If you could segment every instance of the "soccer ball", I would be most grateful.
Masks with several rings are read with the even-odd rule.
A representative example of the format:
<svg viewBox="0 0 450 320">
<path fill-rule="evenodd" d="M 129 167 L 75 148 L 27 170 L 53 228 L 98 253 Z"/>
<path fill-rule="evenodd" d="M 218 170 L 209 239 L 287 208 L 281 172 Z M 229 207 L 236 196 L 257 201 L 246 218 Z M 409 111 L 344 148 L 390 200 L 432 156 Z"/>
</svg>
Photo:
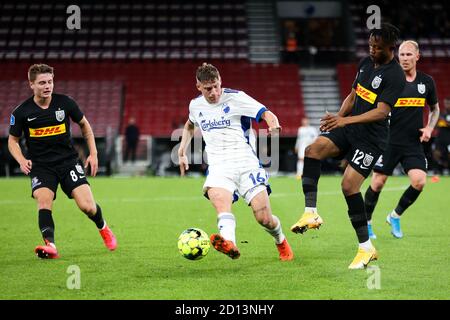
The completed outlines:
<svg viewBox="0 0 450 320">
<path fill-rule="evenodd" d="M 204 257 L 208 254 L 210 247 L 210 241 L 208 236 L 203 230 L 196 228 L 189 228 L 182 232 L 178 239 L 178 248 L 181 255 L 186 258 L 192 260 L 198 260 Z"/>
</svg>

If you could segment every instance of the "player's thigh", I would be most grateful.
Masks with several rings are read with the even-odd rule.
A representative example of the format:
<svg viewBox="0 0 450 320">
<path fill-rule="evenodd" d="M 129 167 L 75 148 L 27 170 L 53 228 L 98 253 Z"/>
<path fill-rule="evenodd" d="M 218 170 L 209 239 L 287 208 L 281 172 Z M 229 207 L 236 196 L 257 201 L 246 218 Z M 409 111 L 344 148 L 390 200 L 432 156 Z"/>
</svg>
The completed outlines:
<svg viewBox="0 0 450 320">
<path fill-rule="evenodd" d="M 266 190 L 266 193 L 270 193 L 269 179 L 269 175 L 263 168 L 259 167 L 253 167 L 248 168 L 244 168 L 240 170 L 239 177 L 237 183 L 237 189 L 239 193 L 244 199 L 246 203 L 250 205 L 253 198 L 259 193 L 263 190 Z"/>
<path fill-rule="evenodd" d="M 83 184 L 73 189 L 71 195 L 72 197 L 75 201 L 77 205 L 83 212 L 92 213 L 92 214 L 96 212 L 96 205 L 92 191 L 89 185 L 87 184 Z"/>
<path fill-rule="evenodd" d="M 231 210 L 233 199 L 233 192 L 224 188 L 220 187 L 207 187 L 206 192 L 211 203 L 215 209 L 218 214 L 220 213 L 227 212 L 231 212 Z"/>
<path fill-rule="evenodd" d="M 319 136 L 312 144 L 306 147 L 305 152 L 305 157 L 307 157 L 322 160 L 329 157 L 334 157 L 338 156 L 341 152 L 340 148 L 336 145 L 334 141 L 327 136 Z"/>
<path fill-rule="evenodd" d="M 351 146 L 345 157 L 348 162 L 347 168 L 350 167 L 360 174 L 364 179 L 368 177 L 372 170 L 375 165 L 376 161 L 380 156 L 382 152 L 378 147 L 371 145 L 359 140 L 355 140 Z M 345 185 L 345 189 L 347 189 L 348 185 Z"/>
<path fill-rule="evenodd" d="M 428 165 L 426 157 L 423 151 L 423 149 L 419 148 L 416 149 L 418 150 L 408 152 L 403 157 L 401 161 L 402 166 L 404 170 L 408 175 L 411 170 L 415 170 L 422 171 L 426 176 Z"/>
<path fill-rule="evenodd" d="M 348 165 L 345 170 L 341 184 L 342 191 L 346 197 L 360 192 L 361 186 L 366 178 L 362 173 L 358 171 L 354 168 L 352 166 Z"/>
<path fill-rule="evenodd" d="M 58 168 L 61 187 L 63 191 L 67 196 L 68 198 L 73 199 L 73 191 L 77 188 L 82 185 L 89 185 L 82 165 L 79 161 L 75 161 L 59 169 Z"/>
<path fill-rule="evenodd" d="M 386 176 L 391 176 L 394 170 L 399 163 L 401 158 L 404 153 L 404 149 L 400 148 L 390 145 L 388 145 L 386 149 L 383 153 L 378 159 L 373 168 L 373 172 L 379 173 Z"/>
<path fill-rule="evenodd" d="M 56 193 L 58 185 L 58 180 L 57 173 L 50 167 L 43 166 L 38 164 L 34 164 L 29 175 L 31 180 L 31 193 L 33 198 L 35 198 L 38 203 L 39 209 L 45 208 L 50 209 L 52 202 L 56 197 Z"/>
</svg>

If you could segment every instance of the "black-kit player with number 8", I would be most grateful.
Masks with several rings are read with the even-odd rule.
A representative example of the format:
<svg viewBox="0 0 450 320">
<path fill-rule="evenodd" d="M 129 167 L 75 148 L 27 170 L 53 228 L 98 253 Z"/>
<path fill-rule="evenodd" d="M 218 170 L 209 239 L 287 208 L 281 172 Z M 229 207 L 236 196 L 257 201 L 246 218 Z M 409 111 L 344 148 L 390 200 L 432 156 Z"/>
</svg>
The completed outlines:
<svg viewBox="0 0 450 320">
<path fill-rule="evenodd" d="M 98 167 L 97 151 L 93 131 L 88 121 L 76 103 L 71 97 L 61 94 L 53 93 L 54 83 L 54 73 L 52 67 L 44 64 L 33 64 L 28 71 L 28 79 L 33 95 L 15 108 L 11 114 L 8 147 L 11 154 L 19 164 L 22 172 L 30 177 L 31 181 L 32 197 L 37 201 L 39 226 L 45 245 L 35 247 L 35 252 L 38 257 L 53 259 L 59 257 L 55 244 L 55 227 L 52 214 L 53 202 L 56 198 L 58 184 L 70 199 L 74 199 L 78 207 L 95 223 L 106 246 L 110 250 L 115 250 L 117 246 L 116 238 L 102 217 L 102 211 L 100 207 L 95 201 L 84 170 L 89 167 L 92 176 L 96 175 Z M 73 145 L 71 137 L 70 119 L 80 126 L 81 131 L 89 149 L 89 155 L 84 166 L 78 158 L 78 154 Z M 23 134 L 27 148 L 26 157 L 22 152 L 19 141 Z"/>
</svg>

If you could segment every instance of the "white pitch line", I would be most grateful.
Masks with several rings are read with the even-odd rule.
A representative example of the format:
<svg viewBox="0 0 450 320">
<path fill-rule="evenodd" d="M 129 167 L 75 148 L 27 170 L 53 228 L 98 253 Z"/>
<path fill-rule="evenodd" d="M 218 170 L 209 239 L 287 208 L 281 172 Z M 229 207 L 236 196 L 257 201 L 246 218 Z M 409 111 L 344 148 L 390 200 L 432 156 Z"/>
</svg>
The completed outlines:
<svg viewBox="0 0 450 320">
<path fill-rule="evenodd" d="M 170 196 L 158 197 L 150 198 L 152 197 L 132 198 L 100 198 L 96 199 L 100 203 L 104 202 L 123 203 L 155 202 L 174 201 L 196 201 L 205 199 L 200 195 L 196 196 Z M 272 198 L 293 197 L 300 197 L 303 195 L 299 189 L 299 192 L 293 193 L 272 193 L 270 197 Z M 19 204 L 30 203 L 30 201 L 20 200 L 0 200 L 0 205 L 14 205 Z M 323 191 L 318 193 L 318 197 L 325 196 L 329 196 L 342 195 L 342 191 L 341 190 L 337 191 Z M 406 186 L 392 187 L 383 189 L 383 192 L 388 192 L 405 190 L 409 185 L 404 185 Z"/>
</svg>

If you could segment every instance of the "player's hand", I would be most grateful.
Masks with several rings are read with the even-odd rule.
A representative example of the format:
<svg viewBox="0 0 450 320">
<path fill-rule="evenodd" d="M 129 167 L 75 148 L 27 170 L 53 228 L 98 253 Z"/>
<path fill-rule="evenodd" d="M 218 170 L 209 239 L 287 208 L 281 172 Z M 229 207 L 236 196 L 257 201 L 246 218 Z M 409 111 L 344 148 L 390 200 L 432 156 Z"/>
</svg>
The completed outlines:
<svg viewBox="0 0 450 320">
<path fill-rule="evenodd" d="M 90 167 L 91 176 L 96 176 L 98 169 L 98 160 L 97 156 L 89 155 L 86 160 L 85 165 L 85 169 L 88 168 L 89 165 Z"/>
<path fill-rule="evenodd" d="M 32 166 L 32 161 L 30 160 L 26 159 L 20 163 L 20 170 L 26 175 L 27 175 L 31 172 Z"/>
<path fill-rule="evenodd" d="M 418 129 L 422 132 L 422 134 L 420 138 L 420 142 L 428 142 L 430 139 L 432 134 L 433 128 L 429 127 L 425 127 L 425 128 Z"/>
<path fill-rule="evenodd" d="M 336 128 L 340 128 L 345 126 L 347 123 L 347 119 L 346 117 L 342 117 L 336 114 L 327 113 L 321 120 L 320 123 L 320 130 L 324 132 L 327 132 L 332 130 Z"/>
<path fill-rule="evenodd" d="M 179 155 L 179 159 L 180 173 L 181 176 L 184 176 L 186 171 L 190 169 L 189 168 L 188 159 L 186 155 Z"/>
<path fill-rule="evenodd" d="M 268 130 L 268 135 L 270 136 L 275 135 L 279 135 L 280 131 L 281 133 L 282 127 L 280 126 L 276 127 L 269 127 Z"/>
</svg>

